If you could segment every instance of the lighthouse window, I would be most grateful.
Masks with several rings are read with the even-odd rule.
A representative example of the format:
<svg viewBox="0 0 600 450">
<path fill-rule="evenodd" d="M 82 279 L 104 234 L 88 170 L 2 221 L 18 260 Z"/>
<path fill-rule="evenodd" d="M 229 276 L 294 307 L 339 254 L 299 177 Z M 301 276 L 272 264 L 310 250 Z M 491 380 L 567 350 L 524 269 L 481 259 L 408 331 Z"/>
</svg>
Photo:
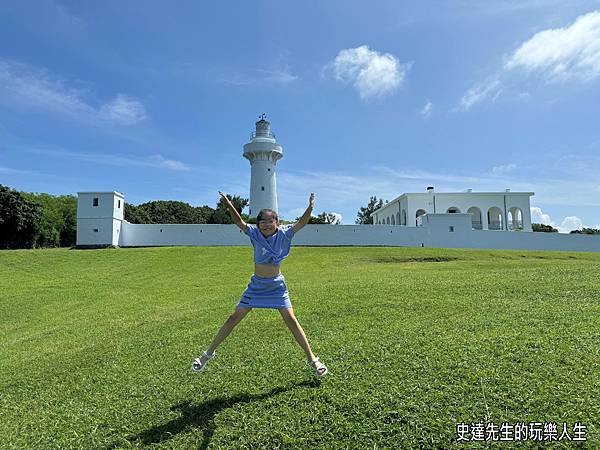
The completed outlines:
<svg viewBox="0 0 600 450">
<path fill-rule="evenodd" d="M 266 170 L 270 171 L 272 169 L 269 168 Z"/>
<path fill-rule="evenodd" d="M 97 198 L 93 198 L 93 206 L 96 207 L 99 205 L 99 199 Z"/>
<path fill-rule="evenodd" d="M 265 189 L 265 187 L 263 186 L 261 186 L 261 191 L 264 191 Z"/>
</svg>

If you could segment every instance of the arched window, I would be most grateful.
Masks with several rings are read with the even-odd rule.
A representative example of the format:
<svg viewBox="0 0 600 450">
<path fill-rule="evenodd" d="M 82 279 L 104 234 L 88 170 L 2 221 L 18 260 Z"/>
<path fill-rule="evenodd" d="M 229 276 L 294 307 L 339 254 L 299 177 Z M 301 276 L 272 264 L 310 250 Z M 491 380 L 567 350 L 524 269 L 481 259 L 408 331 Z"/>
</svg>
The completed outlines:
<svg viewBox="0 0 600 450">
<path fill-rule="evenodd" d="M 389 225 L 390 223 L 390 219 L 388 216 L 386 219 L 386 224 Z"/>
<path fill-rule="evenodd" d="M 455 207 L 452 207 L 448 208 L 446 212 L 449 213 L 459 213 L 461 212 L 459 208 Z"/>
<path fill-rule="evenodd" d="M 395 225 L 395 217 L 393 214 L 391 217 L 391 225 Z"/>
<path fill-rule="evenodd" d="M 398 213 L 400 212 L 396 213 L 396 224 L 399 225 L 401 224 L 400 213 Z"/>
<path fill-rule="evenodd" d="M 421 216 L 426 214 L 426 211 L 422 209 L 420 209 L 416 211 L 416 216 L 415 214 L 416 219 L 415 223 L 418 227 L 418 218 Z"/>
<path fill-rule="evenodd" d="M 474 229 L 481 230 L 482 228 L 482 219 L 481 210 L 477 207 L 470 207 L 467 212 L 472 215 L 472 228 Z"/>
<path fill-rule="evenodd" d="M 498 207 L 492 207 L 487 211 L 488 221 L 488 230 L 503 230 L 502 210 Z"/>
<path fill-rule="evenodd" d="M 401 224 L 405 226 L 407 225 L 406 212 L 406 210 L 402 209 L 402 217 Z"/>
<path fill-rule="evenodd" d="M 523 229 L 523 221 L 522 210 L 517 207 L 512 207 L 509 209 L 508 226 L 508 230 L 519 230 Z"/>
</svg>

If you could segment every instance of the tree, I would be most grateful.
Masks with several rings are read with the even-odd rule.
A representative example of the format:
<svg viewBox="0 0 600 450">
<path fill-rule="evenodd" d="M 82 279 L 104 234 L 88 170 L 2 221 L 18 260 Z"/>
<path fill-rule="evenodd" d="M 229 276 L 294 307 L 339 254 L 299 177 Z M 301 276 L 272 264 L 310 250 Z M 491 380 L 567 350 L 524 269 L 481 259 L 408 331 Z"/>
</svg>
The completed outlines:
<svg viewBox="0 0 600 450">
<path fill-rule="evenodd" d="M 225 204 L 223 199 L 220 198 L 212 216 L 210 219 L 209 223 L 220 224 L 229 224 L 234 223 Z M 243 198 L 239 196 L 232 196 L 227 193 L 227 197 L 241 216 L 242 210 L 249 204 L 249 200 Z"/>
<path fill-rule="evenodd" d="M 308 224 L 332 224 L 330 225 L 340 224 L 340 219 L 338 215 L 334 213 L 323 212 L 316 216 L 311 216 L 309 219 Z M 300 220 L 300 216 L 295 219 L 296 222 Z"/>
<path fill-rule="evenodd" d="M 537 223 L 532 223 L 532 228 L 533 232 L 558 232 L 558 230 L 549 225 Z"/>
<path fill-rule="evenodd" d="M 178 201 L 153 201 L 142 204 L 136 206 L 128 203 L 125 204 L 124 217 L 128 222 L 136 224 L 166 224 L 170 223 L 181 224 L 204 224 L 209 223 L 214 224 L 233 223 L 226 207 L 220 198 L 216 210 L 206 205 L 197 207 L 193 207 L 187 203 Z M 228 197 L 240 214 L 244 207 L 249 203 L 248 199 L 228 195 Z"/>
<path fill-rule="evenodd" d="M 50 247 L 71 246 L 75 245 L 77 221 L 76 217 L 77 201 L 75 197 L 71 195 L 55 196 L 45 193 L 21 193 L 26 200 L 39 206 L 40 207 L 41 215 L 39 222 L 37 223 L 32 244 L 33 247 Z"/>
<path fill-rule="evenodd" d="M 384 205 L 383 199 L 377 200 L 376 196 L 371 196 L 368 205 L 365 207 L 361 207 L 357 214 L 356 224 L 373 224 L 373 220 L 372 216 L 373 212 L 380 208 Z"/>
<path fill-rule="evenodd" d="M 131 223 L 140 224 L 158 224 L 177 223 L 184 224 L 207 223 L 215 210 L 207 206 L 198 207 L 194 207 L 185 202 L 175 201 L 151 201 L 137 206 L 125 203 L 125 220 Z"/>
<path fill-rule="evenodd" d="M 600 234 L 600 229 L 588 228 L 582 228 L 582 230 L 574 230 L 570 231 L 570 234 L 585 234 L 596 235 Z"/>
<path fill-rule="evenodd" d="M 75 196 L 59 196 L 59 200 L 64 221 L 64 225 L 60 233 L 60 247 L 73 247 L 76 243 L 77 221 L 77 200 Z"/>
<path fill-rule="evenodd" d="M 0 248 L 31 248 L 35 241 L 36 231 L 42 215 L 41 206 L 35 203 L 28 201 L 20 192 L 4 186 L 0 184 Z"/>
</svg>

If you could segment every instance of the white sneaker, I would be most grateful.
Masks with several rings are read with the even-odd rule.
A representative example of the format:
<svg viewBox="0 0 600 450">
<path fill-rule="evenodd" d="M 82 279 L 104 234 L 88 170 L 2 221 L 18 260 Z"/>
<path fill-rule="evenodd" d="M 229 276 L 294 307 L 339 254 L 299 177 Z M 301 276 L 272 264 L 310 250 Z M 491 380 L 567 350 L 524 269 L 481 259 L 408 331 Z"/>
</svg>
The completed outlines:
<svg viewBox="0 0 600 450">
<path fill-rule="evenodd" d="M 314 373 L 317 377 L 321 378 L 328 374 L 328 368 L 322 363 L 318 357 L 317 357 L 311 361 L 307 362 L 309 366 L 313 369 Z"/>
<path fill-rule="evenodd" d="M 203 352 L 201 356 L 195 359 L 194 360 L 192 364 L 192 370 L 197 373 L 201 372 L 205 369 L 207 364 L 209 360 L 213 359 L 216 355 L 216 351 L 209 355 L 206 351 L 204 352 Z M 204 356 L 204 362 L 201 361 Z"/>
</svg>

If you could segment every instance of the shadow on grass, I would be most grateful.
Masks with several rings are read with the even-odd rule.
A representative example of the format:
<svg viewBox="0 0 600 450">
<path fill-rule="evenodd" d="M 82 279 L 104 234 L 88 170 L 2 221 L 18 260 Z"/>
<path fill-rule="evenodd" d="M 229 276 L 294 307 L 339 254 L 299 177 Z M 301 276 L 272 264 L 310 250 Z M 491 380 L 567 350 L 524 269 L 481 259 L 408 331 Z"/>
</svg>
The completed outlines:
<svg viewBox="0 0 600 450">
<path fill-rule="evenodd" d="M 200 428 L 203 434 L 203 440 L 197 449 L 206 449 L 216 429 L 214 419 L 220 412 L 237 404 L 259 401 L 299 387 L 320 387 L 320 380 L 314 380 L 293 383 L 288 386 L 280 386 L 260 394 L 240 394 L 232 396 L 221 396 L 197 405 L 193 404 L 191 400 L 186 400 L 170 407 L 171 411 L 180 410 L 181 416 L 166 423 L 148 429 L 136 435 L 130 435 L 125 439 L 131 443 L 140 442 L 146 445 L 158 444 L 173 438 L 178 434 L 193 429 Z M 108 450 L 120 447 L 124 442 L 115 443 L 105 448 Z"/>
<path fill-rule="evenodd" d="M 424 263 L 433 262 L 448 262 L 458 260 L 461 258 L 450 256 L 441 256 L 423 257 L 401 256 L 382 256 L 380 257 L 372 258 L 368 258 L 368 261 L 376 263 L 411 263 L 426 262 Z"/>
</svg>

